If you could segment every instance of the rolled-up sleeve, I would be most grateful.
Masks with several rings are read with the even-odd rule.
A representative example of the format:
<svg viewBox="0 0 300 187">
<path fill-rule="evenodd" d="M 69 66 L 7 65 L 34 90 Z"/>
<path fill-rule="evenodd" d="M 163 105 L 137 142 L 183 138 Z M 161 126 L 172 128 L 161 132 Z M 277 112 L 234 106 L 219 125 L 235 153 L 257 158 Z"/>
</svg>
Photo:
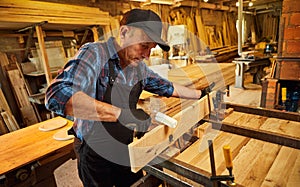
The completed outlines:
<svg viewBox="0 0 300 187">
<path fill-rule="evenodd" d="M 150 69 L 147 67 L 145 67 L 146 74 L 145 83 L 145 90 L 159 95 L 162 96 L 168 97 L 172 96 L 174 90 L 173 83 L 166 79 L 165 79 L 158 74 L 154 72 Z"/>
<path fill-rule="evenodd" d="M 45 107 L 49 110 L 54 112 L 59 115 L 64 115 L 65 106 L 68 101 L 76 92 L 81 91 L 85 92 L 88 96 L 95 96 L 95 88 L 96 77 L 98 77 L 97 72 L 99 72 L 99 66 L 95 63 L 91 63 L 96 61 L 97 56 L 93 49 L 91 50 L 89 46 L 83 46 L 79 51 L 76 56 L 65 65 L 63 70 L 53 81 L 48 87 L 46 91 L 45 100 Z"/>
</svg>

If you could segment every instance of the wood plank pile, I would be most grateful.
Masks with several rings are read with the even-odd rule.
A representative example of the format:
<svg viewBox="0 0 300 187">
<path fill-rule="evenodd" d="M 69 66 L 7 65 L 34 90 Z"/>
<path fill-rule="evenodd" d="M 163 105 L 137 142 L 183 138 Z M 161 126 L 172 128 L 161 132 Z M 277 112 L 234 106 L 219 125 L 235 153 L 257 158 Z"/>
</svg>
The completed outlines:
<svg viewBox="0 0 300 187">
<path fill-rule="evenodd" d="M 5 86 L 1 84 L 6 79 L 5 67 L 9 65 L 9 61 L 6 54 L 1 52 L 0 53 L 0 65 L 1 77 L 2 81 L 0 83 L 0 135 L 20 129 L 20 128 L 12 112 L 4 94 L 2 90 L 2 86 Z"/>
<path fill-rule="evenodd" d="M 189 39 L 191 42 L 192 49 L 197 49 L 196 52 L 200 49 L 205 50 L 205 46 L 209 46 L 211 48 L 232 45 L 237 45 L 237 32 L 235 26 L 235 22 L 236 18 L 229 13 L 224 13 L 222 16 L 221 21 L 218 26 L 214 25 L 205 24 L 206 17 L 201 9 L 188 9 L 180 8 L 176 8 L 169 11 L 169 15 L 167 19 L 168 23 L 172 25 L 186 25 L 189 32 L 188 35 Z"/>
<path fill-rule="evenodd" d="M 214 56 L 216 60 L 216 62 L 222 63 L 223 62 L 232 61 L 232 59 L 238 56 L 238 47 L 236 46 L 224 46 L 224 47 L 216 49 L 211 49 L 212 52 L 215 53 Z"/>
<path fill-rule="evenodd" d="M 225 88 L 227 84 L 228 85 L 233 84 L 235 79 L 235 64 L 231 63 L 198 63 L 190 65 L 181 68 L 171 69 L 168 73 L 168 79 L 173 82 L 186 86 L 198 89 L 202 89 L 206 87 L 213 82 L 215 82 L 216 86 L 215 85 L 214 89 L 220 89 Z"/>
<path fill-rule="evenodd" d="M 28 98 L 29 93 L 28 92 L 24 78 L 22 72 L 12 63 L 8 59 L 6 53 L 0 53 L 0 57 L 1 70 L 3 74 L 9 83 L 16 101 L 21 114 L 23 122 L 25 126 L 34 124 L 38 122 L 38 119 L 33 107 Z M 1 88 L 0 97 L 0 110 L 2 118 L 2 124 L 4 124 L 7 126 L 2 125 L 2 134 L 16 130 L 20 128 L 13 115 L 11 111 L 4 95 Z"/>
<path fill-rule="evenodd" d="M 0 135 L 10 132 L 20 129 L 20 128 L 15 118 L 12 113 L 4 95 L 1 88 L 0 89 L 0 125 Z"/>
<path fill-rule="evenodd" d="M 109 25 L 110 21 L 109 14 L 110 13 L 101 11 L 99 8 L 73 5 L 55 3 L 38 1 L 28 0 L 0 0 L 0 21 L 9 23 L 12 22 L 36 23 L 44 21 L 48 21 L 48 23 L 59 24 L 67 24 L 90 25 Z"/>
<path fill-rule="evenodd" d="M 179 155 L 175 159 L 185 162 L 210 173 L 211 172 L 207 139 L 213 139 L 216 169 L 217 175 L 229 175 L 225 165 L 222 147 L 225 145 L 230 145 L 233 159 L 233 173 L 235 177 L 235 181 L 238 185 L 245 186 L 299 186 L 300 182 L 299 167 L 300 169 L 300 150 L 295 149 L 271 143 L 233 134 L 211 129 L 211 124 L 205 123 L 199 127 L 199 140 Z M 272 132 L 287 135 L 299 139 L 300 137 L 300 122 L 265 117 L 257 115 L 243 113 L 233 111 L 229 116 L 224 119 L 224 122 L 238 126 L 256 129 L 265 130 Z"/>
</svg>

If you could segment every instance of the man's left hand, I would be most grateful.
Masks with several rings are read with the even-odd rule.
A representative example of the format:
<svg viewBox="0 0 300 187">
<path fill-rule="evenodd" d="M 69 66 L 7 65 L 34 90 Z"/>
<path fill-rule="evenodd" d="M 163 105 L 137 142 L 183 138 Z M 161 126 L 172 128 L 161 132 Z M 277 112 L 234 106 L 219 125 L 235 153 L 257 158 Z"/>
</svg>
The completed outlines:
<svg viewBox="0 0 300 187">
<path fill-rule="evenodd" d="M 215 86 L 215 82 L 212 82 L 210 85 L 201 90 L 201 95 L 199 99 L 200 99 L 212 91 L 213 87 Z"/>
</svg>

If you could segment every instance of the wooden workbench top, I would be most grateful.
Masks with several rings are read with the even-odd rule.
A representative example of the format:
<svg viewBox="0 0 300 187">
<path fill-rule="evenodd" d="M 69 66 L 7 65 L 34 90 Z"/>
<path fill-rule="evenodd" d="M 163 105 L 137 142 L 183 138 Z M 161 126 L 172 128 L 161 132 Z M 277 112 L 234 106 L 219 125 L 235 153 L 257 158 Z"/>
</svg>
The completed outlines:
<svg viewBox="0 0 300 187">
<path fill-rule="evenodd" d="M 72 147 L 73 139 L 64 141 L 59 141 L 54 139 L 53 135 L 59 131 L 65 128 L 70 128 L 74 122 L 67 120 L 67 124 L 61 128 L 55 130 L 49 131 L 44 132 L 39 130 L 40 125 L 51 122 L 56 123 L 59 121 L 64 121 L 64 118 L 60 117 L 55 117 L 55 118 L 48 120 L 44 122 L 38 123 L 16 131 L 0 136 L 0 140 L 1 144 L 0 149 L 0 175 L 4 174 L 13 170 L 34 162 L 39 160 L 50 154 L 52 154 L 65 148 L 69 146 Z"/>
<path fill-rule="evenodd" d="M 300 163 L 300 150 L 293 148 L 280 145 L 247 137 L 217 130 L 212 128 L 210 123 L 205 123 L 199 127 L 199 139 L 175 158 L 178 160 L 184 162 L 203 171 L 210 173 L 211 171 L 209 149 L 208 151 L 207 140 L 212 139 L 214 144 L 214 152 L 216 171 L 217 175 L 228 175 L 228 171 L 225 166 L 225 162 L 222 147 L 228 144 L 231 148 L 233 162 L 233 173 L 235 178 L 235 182 L 240 186 L 254 187 L 259 186 L 300 186 L 300 177 L 299 173 Z M 223 121 L 225 123 L 247 128 L 262 130 L 292 137 L 299 140 L 300 138 L 300 122 L 245 113 L 233 111 L 231 114 L 226 117 Z"/>
</svg>

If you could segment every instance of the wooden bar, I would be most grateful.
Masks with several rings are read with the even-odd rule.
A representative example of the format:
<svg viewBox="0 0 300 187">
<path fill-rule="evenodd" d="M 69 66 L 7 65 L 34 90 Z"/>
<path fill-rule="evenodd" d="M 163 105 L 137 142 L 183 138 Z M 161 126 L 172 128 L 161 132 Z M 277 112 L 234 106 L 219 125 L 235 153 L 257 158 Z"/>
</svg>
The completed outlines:
<svg viewBox="0 0 300 187">
<path fill-rule="evenodd" d="M 39 25 L 35 27 L 38 39 L 39 49 L 41 53 L 42 56 L 41 57 L 45 73 L 46 81 L 47 81 L 47 85 L 49 85 L 51 83 L 52 77 L 50 70 L 50 68 L 47 54 L 45 46 L 44 37 L 42 33 L 42 29 Z"/>
<path fill-rule="evenodd" d="M 236 104 L 226 103 L 225 102 L 226 108 L 233 108 L 235 112 L 236 111 L 250 114 L 254 114 L 268 117 L 277 118 L 289 120 L 296 121 L 300 122 L 300 114 L 291 112 L 287 112 L 273 109 L 260 108 Z"/>
<path fill-rule="evenodd" d="M 234 77 L 235 65 L 231 63 L 197 63 L 195 64 L 189 65 L 181 68 L 171 69 L 168 73 L 168 79 L 174 82 L 182 85 L 199 89 L 204 89 L 202 88 L 206 87 L 213 82 L 215 82 L 216 86 L 212 89 L 215 89 L 213 90 L 222 89 L 228 85 L 232 84 L 234 81 Z"/>
</svg>

